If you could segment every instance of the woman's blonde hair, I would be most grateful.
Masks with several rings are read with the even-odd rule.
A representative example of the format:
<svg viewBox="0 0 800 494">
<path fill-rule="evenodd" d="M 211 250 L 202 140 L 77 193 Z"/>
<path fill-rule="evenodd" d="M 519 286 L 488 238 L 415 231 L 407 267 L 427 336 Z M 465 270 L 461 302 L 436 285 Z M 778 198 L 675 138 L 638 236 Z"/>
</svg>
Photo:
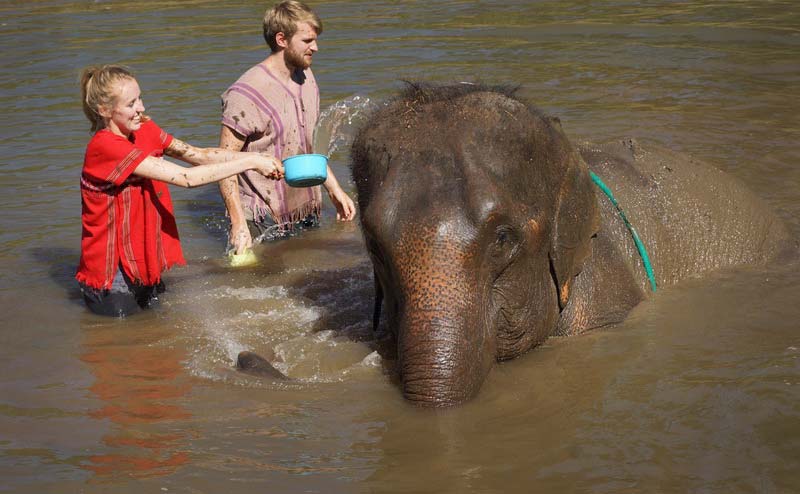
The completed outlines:
<svg viewBox="0 0 800 494">
<path fill-rule="evenodd" d="M 136 79 L 130 68 L 121 65 L 109 64 L 100 66 L 89 66 L 82 71 L 80 81 L 82 96 L 83 111 L 90 122 L 92 133 L 105 127 L 104 119 L 100 114 L 100 106 L 111 108 L 114 104 L 114 92 L 115 86 L 119 81 L 127 79 Z"/>
<path fill-rule="evenodd" d="M 306 22 L 315 30 L 318 35 L 322 33 L 323 28 L 321 19 L 308 5 L 296 0 L 287 0 L 277 4 L 266 11 L 263 20 L 263 34 L 266 41 L 272 52 L 277 52 L 279 48 L 275 38 L 278 32 L 283 32 L 285 37 L 289 39 L 297 32 L 298 24 L 302 22 Z"/>
</svg>

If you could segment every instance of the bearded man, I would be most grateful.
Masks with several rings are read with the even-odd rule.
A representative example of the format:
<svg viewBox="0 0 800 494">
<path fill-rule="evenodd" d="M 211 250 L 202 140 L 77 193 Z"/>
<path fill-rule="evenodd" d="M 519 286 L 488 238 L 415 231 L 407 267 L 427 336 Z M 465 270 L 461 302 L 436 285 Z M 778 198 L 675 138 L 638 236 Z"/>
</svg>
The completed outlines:
<svg viewBox="0 0 800 494">
<path fill-rule="evenodd" d="M 263 34 L 271 52 L 265 60 L 245 72 L 222 96 L 222 119 L 220 147 L 229 150 L 266 152 L 281 160 L 297 154 L 312 153 L 313 134 L 319 114 L 319 89 L 310 68 L 313 56 L 318 51 L 317 38 L 322 32 L 322 23 L 316 13 L 303 3 L 295 0 L 286 0 L 266 11 L 263 22 Z M 228 246 L 238 254 L 244 253 L 256 239 L 269 239 L 289 234 L 299 228 L 318 225 L 322 201 L 320 186 L 301 188 L 288 187 L 284 181 L 269 180 L 256 173 L 246 172 L 220 182 L 220 189 L 231 223 Z M 341 187 L 329 166 L 327 178 L 323 185 L 337 211 L 337 220 L 351 221 L 355 215 L 354 203 Z"/>
</svg>

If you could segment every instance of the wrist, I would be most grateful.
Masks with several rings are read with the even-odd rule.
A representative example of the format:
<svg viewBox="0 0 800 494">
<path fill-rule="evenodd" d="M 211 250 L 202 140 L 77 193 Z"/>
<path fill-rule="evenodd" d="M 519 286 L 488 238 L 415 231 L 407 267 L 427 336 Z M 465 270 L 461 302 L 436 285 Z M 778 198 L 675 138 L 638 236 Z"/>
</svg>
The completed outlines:
<svg viewBox="0 0 800 494">
<path fill-rule="evenodd" d="M 240 229 L 246 226 L 246 221 L 242 214 L 237 214 L 235 215 L 230 215 L 230 219 L 231 229 L 234 230 Z"/>
<path fill-rule="evenodd" d="M 341 188 L 338 183 L 335 179 L 331 180 L 330 178 L 324 182 L 323 185 L 329 194 L 333 194 L 339 190 Z"/>
</svg>

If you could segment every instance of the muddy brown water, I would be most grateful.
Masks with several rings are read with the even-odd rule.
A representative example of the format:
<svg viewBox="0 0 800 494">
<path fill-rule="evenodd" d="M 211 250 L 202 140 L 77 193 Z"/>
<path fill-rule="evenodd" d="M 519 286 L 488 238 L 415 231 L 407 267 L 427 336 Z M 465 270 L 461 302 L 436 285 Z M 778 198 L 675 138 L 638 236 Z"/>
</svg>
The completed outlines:
<svg viewBox="0 0 800 494">
<path fill-rule="evenodd" d="M 220 93 L 245 69 L 265 57 L 259 19 L 266 5 L 261 2 L 5 1 L 0 8 L 0 99 L 3 111 L 0 187 L 0 492 L 65 492 L 389 492 L 800 493 L 800 270 L 797 263 L 731 270 L 664 290 L 617 326 L 580 337 L 553 340 L 521 358 L 494 368 L 476 401 L 450 410 L 419 410 L 406 404 L 374 349 L 370 325 L 372 282 L 356 224 L 335 224 L 328 204 L 322 229 L 258 248 L 259 266 L 233 270 L 223 264 L 225 217 L 215 186 L 173 193 L 188 265 L 167 274 L 169 290 L 160 309 L 125 320 L 100 319 L 84 310 L 73 282 L 80 236 L 78 174 L 88 133 L 75 83 L 82 65 L 121 61 L 137 69 L 149 115 L 177 137 L 199 145 L 216 144 Z M 561 118 L 565 131 L 577 141 L 631 136 L 693 154 L 746 181 L 800 235 L 800 98 L 800 11 L 795 2 L 527 2 L 322 1 L 314 3 L 326 24 L 315 66 L 325 107 L 359 96 L 379 101 L 398 88 L 400 78 L 520 84 L 520 94 Z M 244 349 L 275 353 L 294 382 L 273 384 L 234 372 L 235 354 Z M 349 191 L 347 154 L 339 149 L 332 157 L 333 167 Z"/>
</svg>

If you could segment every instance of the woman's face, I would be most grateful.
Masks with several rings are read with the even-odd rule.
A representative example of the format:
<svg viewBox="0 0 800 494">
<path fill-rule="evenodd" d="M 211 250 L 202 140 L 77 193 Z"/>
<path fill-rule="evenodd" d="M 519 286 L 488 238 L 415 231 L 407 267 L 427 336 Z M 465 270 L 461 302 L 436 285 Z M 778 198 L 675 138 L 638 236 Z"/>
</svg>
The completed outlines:
<svg viewBox="0 0 800 494">
<path fill-rule="evenodd" d="M 135 79 L 126 78 L 119 81 L 116 86 L 114 93 L 114 103 L 112 108 L 104 111 L 101 115 L 106 119 L 107 128 L 116 134 L 129 138 L 131 132 L 138 130 L 141 126 L 142 122 L 142 115 L 145 109 L 141 97 L 140 89 Z"/>
</svg>

